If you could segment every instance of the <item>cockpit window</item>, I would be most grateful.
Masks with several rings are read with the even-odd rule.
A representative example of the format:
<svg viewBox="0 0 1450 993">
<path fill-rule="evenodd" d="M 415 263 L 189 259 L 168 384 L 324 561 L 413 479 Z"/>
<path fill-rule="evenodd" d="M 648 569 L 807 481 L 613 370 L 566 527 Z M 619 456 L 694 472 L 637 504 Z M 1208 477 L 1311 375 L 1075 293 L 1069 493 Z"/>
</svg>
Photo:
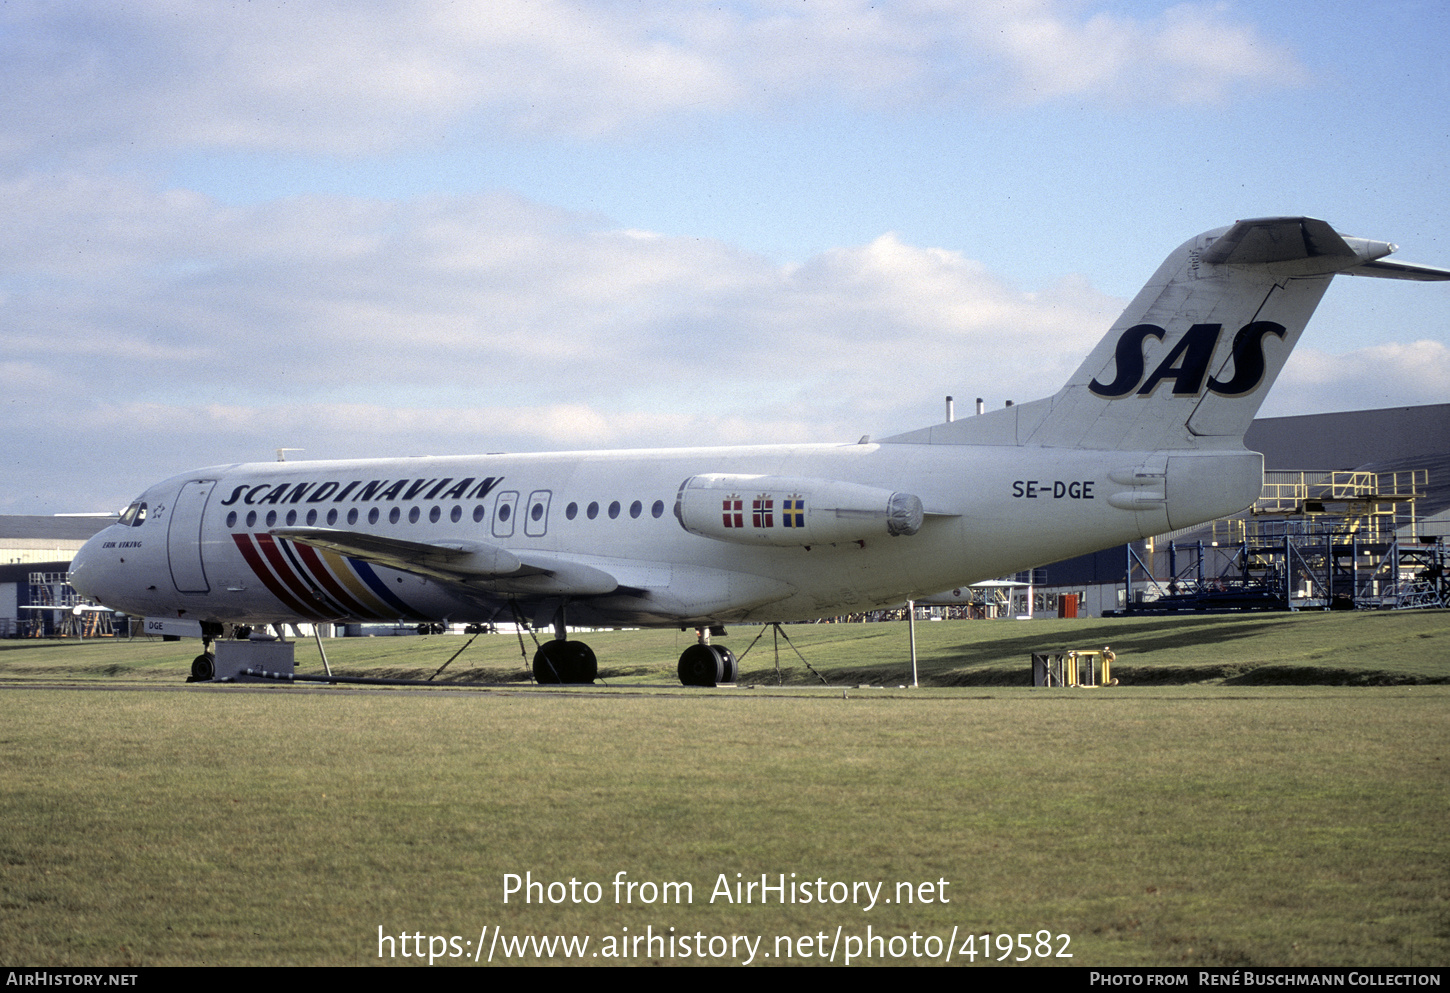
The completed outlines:
<svg viewBox="0 0 1450 993">
<path fill-rule="evenodd" d="M 145 523 L 147 512 L 147 503 L 138 500 L 132 503 L 121 515 L 118 522 L 123 525 L 137 527 Z"/>
</svg>

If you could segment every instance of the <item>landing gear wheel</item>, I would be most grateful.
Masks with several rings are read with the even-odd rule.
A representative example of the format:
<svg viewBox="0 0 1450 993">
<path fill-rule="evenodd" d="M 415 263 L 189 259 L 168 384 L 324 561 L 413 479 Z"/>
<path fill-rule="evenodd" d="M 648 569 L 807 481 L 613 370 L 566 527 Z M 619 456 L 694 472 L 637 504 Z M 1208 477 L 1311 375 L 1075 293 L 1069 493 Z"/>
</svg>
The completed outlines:
<svg viewBox="0 0 1450 993">
<path fill-rule="evenodd" d="M 543 643 L 534 656 L 532 665 L 534 678 L 538 684 L 591 683 L 596 679 L 598 671 L 596 656 L 586 643 L 575 641 L 555 641 Z"/>
<path fill-rule="evenodd" d="M 721 666 L 722 672 L 719 682 L 724 683 L 734 683 L 738 681 L 738 667 L 736 659 L 733 653 L 728 647 L 717 645 L 711 646 L 721 657 Z"/>
<path fill-rule="evenodd" d="M 725 663 L 721 653 L 727 651 L 711 645 L 695 644 L 685 649 L 679 658 L 678 673 L 682 685 L 714 687 L 725 678 Z M 733 670 L 733 654 L 730 661 Z"/>
<path fill-rule="evenodd" d="M 187 682 L 211 681 L 215 675 L 215 657 L 210 653 L 204 653 L 195 657 L 192 664 L 190 677 Z"/>
</svg>

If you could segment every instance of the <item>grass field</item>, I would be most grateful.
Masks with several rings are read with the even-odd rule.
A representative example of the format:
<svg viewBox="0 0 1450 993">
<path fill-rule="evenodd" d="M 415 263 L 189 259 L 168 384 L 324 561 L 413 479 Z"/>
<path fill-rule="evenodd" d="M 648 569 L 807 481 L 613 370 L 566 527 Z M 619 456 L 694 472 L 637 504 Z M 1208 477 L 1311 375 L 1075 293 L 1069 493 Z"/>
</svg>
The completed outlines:
<svg viewBox="0 0 1450 993">
<path fill-rule="evenodd" d="M 1032 651 L 1111 647 L 1118 656 L 1113 673 L 1125 685 L 1188 683 L 1366 685 L 1450 683 L 1450 610 L 1073 620 L 919 622 L 916 626 L 920 677 L 923 686 L 1028 686 Z M 0 640 L 0 680 L 184 680 L 200 642 L 96 639 L 87 642 Z M 807 662 L 832 683 L 901 685 L 910 681 L 907 625 L 899 623 L 786 625 L 783 630 Z M 335 673 L 427 679 L 465 645 L 465 636 L 327 639 L 324 644 Z M 610 684 L 675 683 L 677 657 L 694 639 L 693 633 L 668 630 L 581 633 L 598 654 L 602 679 Z M 528 681 L 528 667 L 515 635 L 482 635 L 437 678 L 443 683 Z M 776 682 L 774 643 L 769 628 L 738 626 L 722 641 L 741 656 L 763 630 L 764 635 L 742 661 L 742 683 Z M 786 685 L 820 685 L 789 644 L 780 642 L 781 674 Z M 314 642 L 304 638 L 295 649 L 298 672 L 320 674 L 321 665 Z M 535 646 L 527 639 L 528 659 Z"/>
<path fill-rule="evenodd" d="M 1070 965 L 1450 964 L 1449 686 L 1416 684 L 1445 680 L 1447 615 L 1409 613 L 1162 621 L 918 624 L 926 690 L 856 689 L 857 684 L 903 681 L 904 625 L 788 627 L 811 664 L 848 688 L 812 689 L 797 658 L 784 689 L 765 688 L 769 657 L 745 668 L 758 690 L 631 689 L 673 675 L 674 632 L 620 632 L 590 637 L 614 689 L 361 690 L 182 686 L 193 643 L 49 645 L 0 650 L 5 715 L 0 737 L 0 960 L 8 964 L 377 964 L 380 933 L 454 937 L 466 957 L 483 933 L 589 936 L 584 962 L 646 932 L 762 938 L 755 962 L 777 963 L 789 938 L 794 962 L 817 961 L 802 936 L 885 937 L 872 961 L 927 963 L 905 949 L 939 955 L 956 928 L 955 963 L 965 957 L 967 935 L 1029 933 L 1035 963 L 1039 931 L 1067 936 Z M 991 675 L 1023 680 L 1031 647 L 1090 647 L 1105 639 L 1139 680 L 1099 691 L 968 685 Z M 880 884 L 886 898 L 904 881 L 931 903 L 710 903 L 717 881 L 740 878 Z M 334 668 L 427 675 L 463 643 L 459 637 L 330 641 Z M 504 902 L 505 874 L 600 883 L 599 903 Z M 626 881 L 691 884 L 691 902 L 616 901 L 612 882 L 621 871 Z M 483 637 L 489 648 L 462 672 L 518 674 L 517 643 Z M 624 961 L 698 962 L 659 943 Z M 1298 685 L 1254 685 L 1265 666 Z M 1305 672 L 1331 682 L 1405 685 L 1309 685 Z M 299 644 L 299 669 L 318 668 Z"/>
</svg>

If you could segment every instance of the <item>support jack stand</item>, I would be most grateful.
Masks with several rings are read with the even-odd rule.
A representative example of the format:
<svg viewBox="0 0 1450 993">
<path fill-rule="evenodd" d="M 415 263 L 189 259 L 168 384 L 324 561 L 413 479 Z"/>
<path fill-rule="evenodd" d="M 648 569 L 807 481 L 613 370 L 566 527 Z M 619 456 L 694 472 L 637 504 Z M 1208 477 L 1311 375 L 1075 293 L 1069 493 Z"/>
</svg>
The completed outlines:
<svg viewBox="0 0 1450 993">
<path fill-rule="evenodd" d="M 780 667 L 779 652 L 779 639 L 784 638 L 786 642 L 801 660 L 808 670 L 824 685 L 829 685 L 826 679 L 817 671 L 813 668 L 786 634 L 779 622 L 771 622 L 770 627 L 773 633 L 773 638 L 775 661 L 775 672 L 778 685 L 783 685 L 783 675 Z M 742 661 L 755 646 L 764 635 L 766 629 L 762 629 L 746 650 L 738 658 Z"/>
</svg>

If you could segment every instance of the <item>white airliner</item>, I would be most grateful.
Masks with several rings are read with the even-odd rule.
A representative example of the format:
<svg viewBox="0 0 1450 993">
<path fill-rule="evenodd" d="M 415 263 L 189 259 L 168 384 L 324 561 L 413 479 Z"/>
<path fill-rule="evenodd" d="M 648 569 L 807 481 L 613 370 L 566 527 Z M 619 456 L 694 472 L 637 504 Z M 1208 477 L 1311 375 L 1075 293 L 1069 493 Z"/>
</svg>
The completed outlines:
<svg viewBox="0 0 1450 993">
<path fill-rule="evenodd" d="M 1384 261 L 1395 245 L 1339 235 L 1323 221 L 1299 216 L 1248 220 L 1197 236 L 1174 250 L 1064 387 L 1051 397 L 870 442 L 826 444 L 223 465 L 175 476 L 150 488 L 80 550 L 72 565 L 75 588 L 117 610 L 148 618 L 197 620 L 208 643 L 231 626 L 330 621 L 485 622 L 520 618 L 555 632 L 533 659 L 539 681 L 590 682 L 598 672 L 593 651 L 566 636 L 568 624 L 719 628 L 727 622 L 800 620 L 876 608 L 1235 513 L 1259 496 L 1263 457 L 1242 447 L 1244 433 L 1335 273 L 1434 281 L 1450 279 L 1450 270 Z M 682 681 L 709 685 L 733 678 L 733 655 L 704 638 L 679 660 Z"/>
</svg>

